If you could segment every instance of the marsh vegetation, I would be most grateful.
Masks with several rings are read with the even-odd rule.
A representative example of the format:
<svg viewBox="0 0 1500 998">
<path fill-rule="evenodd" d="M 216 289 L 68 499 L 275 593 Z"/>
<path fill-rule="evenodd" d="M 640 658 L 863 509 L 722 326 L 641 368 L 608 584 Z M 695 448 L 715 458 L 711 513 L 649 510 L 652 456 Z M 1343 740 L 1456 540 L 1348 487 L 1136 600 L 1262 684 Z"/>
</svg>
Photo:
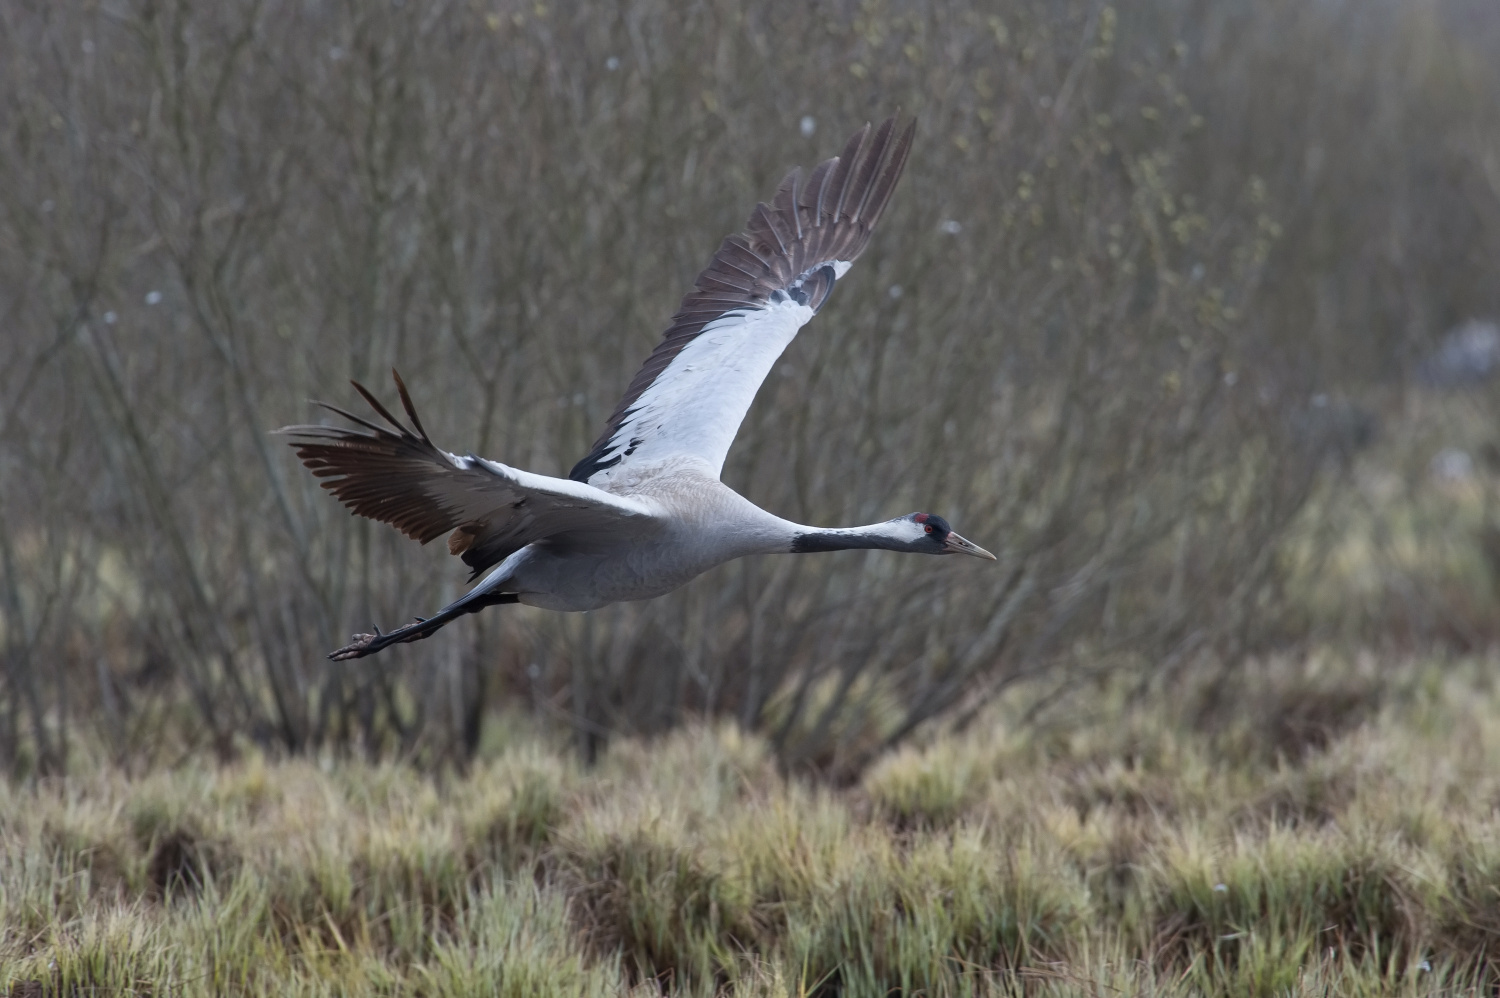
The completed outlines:
<svg viewBox="0 0 1500 998">
<path fill-rule="evenodd" d="M 226 766 L 190 758 L 169 769 L 132 772 L 98 763 L 68 780 L 9 790 L 0 802 L 0 957 L 14 994 L 310 994 L 475 995 L 685 994 L 1424 995 L 1493 991 L 1500 860 L 1492 809 L 1500 788 L 1500 704 L 1492 659 L 1450 663 L 1347 660 L 1323 654 L 1248 671 L 1226 711 L 1220 689 L 1180 688 L 1175 707 L 1143 706 L 1124 690 L 1099 691 L 1086 715 L 1037 726 L 1002 701 L 969 733 L 890 754 L 847 788 L 781 774 L 768 742 L 733 725 L 693 726 L 654 741 L 616 740 L 592 768 L 519 718 L 496 719 L 469 771 L 438 778 L 403 765 L 270 760 L 253 752 Z M 1298 728 L 1310 705 L 1321 705 L 1321 723 Z"/>
</svg>

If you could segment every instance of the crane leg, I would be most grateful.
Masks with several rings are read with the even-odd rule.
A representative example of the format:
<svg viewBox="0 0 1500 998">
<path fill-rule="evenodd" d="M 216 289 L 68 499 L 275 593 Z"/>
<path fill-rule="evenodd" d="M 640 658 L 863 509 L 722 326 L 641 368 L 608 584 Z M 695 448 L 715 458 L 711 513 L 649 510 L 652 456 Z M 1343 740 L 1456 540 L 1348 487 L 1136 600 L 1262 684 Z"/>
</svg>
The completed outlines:
<svg viewBox="0 0 1500 998">
<path fill-rule="evenodd" d="M 491 606 L 519 602 L 519 595 L 509 593 L 493 594 L 485 593 L 475 596 L 461 598 L 428 618 L 418 618 L 413 623 L 384 634 L 377 629 L 373 634 L 362 633 L 354 635 L 350 643 L 326 656 L 332 661 L 343 661 L 371 655 L 392 644 L 411 642 L 427 638 L 456 618 Z"/>
</svg>

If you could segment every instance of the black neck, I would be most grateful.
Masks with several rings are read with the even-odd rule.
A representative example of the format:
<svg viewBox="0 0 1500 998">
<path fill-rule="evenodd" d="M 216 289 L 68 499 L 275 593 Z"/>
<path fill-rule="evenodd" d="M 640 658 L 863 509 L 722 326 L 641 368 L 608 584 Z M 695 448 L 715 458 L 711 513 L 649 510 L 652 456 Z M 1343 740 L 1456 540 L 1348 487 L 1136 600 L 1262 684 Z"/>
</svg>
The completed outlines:
<svg viewBox="0 0 1500 998">
<path fill-rule="evenodd" d="M 792 553 L 808 553 L 863 549 L 877 549 L 903 551 L 911 549 L 910 538 L 892 536 L 881 528 L 889 529 L 884 523 L 867 527 L 846 528 L 823 530 L 811 530 L 795 535 L 791 548 Z"/>
</svg>

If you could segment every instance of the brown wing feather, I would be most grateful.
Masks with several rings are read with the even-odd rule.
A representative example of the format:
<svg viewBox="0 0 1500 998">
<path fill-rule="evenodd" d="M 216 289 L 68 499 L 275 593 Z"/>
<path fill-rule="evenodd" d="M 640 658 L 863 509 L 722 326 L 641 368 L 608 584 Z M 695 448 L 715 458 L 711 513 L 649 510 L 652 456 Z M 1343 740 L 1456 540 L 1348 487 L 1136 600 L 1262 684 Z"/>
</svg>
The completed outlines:
<svg viewBox="0 0 1500 998">
<path fill-rule="evenodd" d="M 532 541 L 574 535 L 586 530 L 615 529 L 639 512 L 619 506 L 621 501 L 590 488 L 519 471 L 472 457 L 458 457 L 440 450 L 428 438 L 400 376 L 393 371 L 403 407 L 414 430 L 407 427 L 358 382 L 353 386 L 389 426 L 384 426 L 331 405 L 319 404 L 355 423 L 357 427 L 306 425 L 283 428 L 301 461 L 352 512 L 393 525 L 406 536 L 425 544 L 450 531 L 449 552 L 462 557 L 477 575 Z"/>
<path fill-rule="evenodd" d="M 896 135 L 894 116 L 881 124 L 872 137 L 869 124 L 851 136 L 842 155 L 817 165 L 804 185 L 800 167 L 790 172 L 778 188 L 771 204 L 758 204 L 746 224 L 745 232 L 727 237 L 680 306 L 664 336 L 630 384 L 590 453 L 574 467 L 569 477 L 586 483 L 595 472 L 616 463 L 610 442 L 620 424 L 644 392 L 709 322 L 731 310 L 764 308 L 773 294 L 793 288 L 800 279 L 809 305 L 816 311 L 831 290 L 833 277 L 820 269 L 836 261 L 852 263 L 863 251 L 902 174 L 915 131 L 914 120 Z"/>
<path fill-rule="evenodd" d="M 358 514 L 393 525 L 405 535 L 424 544 L 463 523 L 458 511 L 449 507 L 423 487 L 429 480 L 462 473 L 423 433 L 414 433 L 393 416 L 361 383 L 351 382 L 376 412 L 387 421 L 396 432 L 332 405 L 320 403 L 324 408 L 359 424 L 364 430 L 332 426 L 294 426 L 281 431 L 293 435 L 292 445 L 305 466 L 345 505 Z M 413 414 L 409 399 L 397 376 L 398 385 L 409 415 Z"/>
</svg>

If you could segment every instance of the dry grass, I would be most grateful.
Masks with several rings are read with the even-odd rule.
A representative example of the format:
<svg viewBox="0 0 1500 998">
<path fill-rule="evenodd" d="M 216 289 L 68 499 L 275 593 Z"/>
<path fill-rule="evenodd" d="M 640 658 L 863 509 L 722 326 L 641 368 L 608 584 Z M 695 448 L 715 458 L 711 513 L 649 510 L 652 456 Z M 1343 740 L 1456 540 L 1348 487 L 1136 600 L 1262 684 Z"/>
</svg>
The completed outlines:
<svg viewBox="0 0 1500 998">
<path fill-rule="evenodd" d="M 1084 721 L 1018 729 L 1003 704 L 970 731 L 888 756 L 857 785 L 841 790 L 780 775 L 765 742 L 731 726 L 691 727 L 657 742 L 619 742 L 589 771 L 516 721 L 466 774 L 423 775 L 406 767 L 247 758 L 227 767 L 194 760 L 136 777 L 101 762 L 74 776 L 7 790 L 0 804 L 0 982 L 17 994 L 657 994 L 1112 994 L 1429 994 L 1494 989 L 1489 957 L 1500 923 L 1494 880 L 1500 857 L 1492 807 L 1500 795 L 1500 697 L 1491 681 L 1492 659 L 1445 663 L 1380 663 L 1388 695 L 1353 724 L 1338 719 L 1321 742 L 1274 756 L 1241 752 L 1242 732 L 1202 729 L 1199 689 L 1165 688 L 1149 708 L 1101 691 Z M 1361 690 L 1363 664 L 1322 659 L 1266 664 L 1240 692 L 1247 706 L 1276 705 L 1346 682 Z"/>
</svg>

